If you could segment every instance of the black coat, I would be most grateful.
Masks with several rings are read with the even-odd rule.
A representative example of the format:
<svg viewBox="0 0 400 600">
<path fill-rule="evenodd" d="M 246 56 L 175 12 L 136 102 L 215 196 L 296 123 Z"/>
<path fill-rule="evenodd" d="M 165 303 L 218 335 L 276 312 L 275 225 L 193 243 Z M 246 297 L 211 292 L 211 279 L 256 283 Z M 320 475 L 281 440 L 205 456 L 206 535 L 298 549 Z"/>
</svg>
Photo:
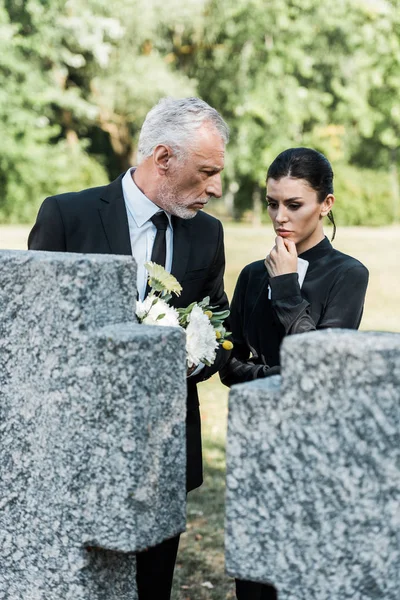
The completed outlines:
<svg viewBox="0 0 400 600">
<path fill-rule="evenodd" d="M 43 202 L 28 240 L 28 248 L 32 250 L 41 250 L 86 253 L 132 255 L 128 223 L 120 176 L 108 185 L 50 197 Z M 224 311 L 228 306 L 228 300 L 224 291 L 223 278 L 225 263 L 222 225 L 218 220 L 200 211 L 193 219 L 186 220 L 173 216 L 173 259 L 171 272 L 184 287 L 180 297 L 174 299 L 173 303 L 175 307 L 183 307 L 195 301 L 200 301 L 206 296 L 210 296 L 212 305 L 217 305 Z M 220 369 L 227 357 L 225 350 L 219 349 L 215 363 L 210 367 L 205 367 L 200 374 L 187 379 L 187 491 L 202 485 L 201 429 L 198 397 L 196 384 L 208 378 Z"/>
<path fill-rule="evenodd" d="M 229 361 L 221 371 L 221 381 L 228 386 L 280 373 L 280 346 L 284 336 L 326 328 L 340 328 L 357 329 L 361 320 L 368 281 L 368 271 L 364 265 L 357 260 L 334 249 L 326 237 L 319 243 L 299 256 L 310 263 L 301 290 L 299 286 L 297 273 L 291 273 L 270 278 L 262 259 L 246 266 L 240 274 L 231 304 L 230 326 L 232 330 L 234 347 Z M 271 289 L 271 299 L 269 299 L 268 285 Z"/>
</svg>

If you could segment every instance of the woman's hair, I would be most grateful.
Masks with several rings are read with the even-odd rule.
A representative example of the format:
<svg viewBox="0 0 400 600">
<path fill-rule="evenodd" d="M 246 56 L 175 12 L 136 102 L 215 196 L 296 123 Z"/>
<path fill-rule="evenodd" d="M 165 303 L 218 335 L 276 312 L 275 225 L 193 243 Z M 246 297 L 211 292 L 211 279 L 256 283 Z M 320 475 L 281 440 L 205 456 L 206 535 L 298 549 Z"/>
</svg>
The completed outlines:
<svg viewBox="0 0 400 600">
<path fill-rule="evenodd" d="M 319 203 L 323 202 L 327 195 L 333 194 L 333 170 L 327 158 L 321 153 L 313 149 L 302 147 L 286 149 L 277 156 L 268 169 L 266 180 L 271 178 L 277 180 L 287 176 L 293 178 L 306 180 L 310 187 L 317 192 L 317 198 Z M 335 237 L 336 231 L 336 227 L 332 211 L 328 212 L 327 216 L 333 225 L 333 230 L 332 241 Z"/>
<path fill-rule="evenodd" d="M 161 143 L 171 146 L 179 158 L 185 158 L 188 148 L 195 142 L 197 130 L 206 122 L 217 130 L 225 144 L 229 141 L 229 127 L 218 112 L 201 99 L 195 97 L 179 99 L 164 97 L 148 113 L 142 126 L 138 144 L 138 164 L 147 157 L 152 155 L 154 148 Z"/>
</svg>

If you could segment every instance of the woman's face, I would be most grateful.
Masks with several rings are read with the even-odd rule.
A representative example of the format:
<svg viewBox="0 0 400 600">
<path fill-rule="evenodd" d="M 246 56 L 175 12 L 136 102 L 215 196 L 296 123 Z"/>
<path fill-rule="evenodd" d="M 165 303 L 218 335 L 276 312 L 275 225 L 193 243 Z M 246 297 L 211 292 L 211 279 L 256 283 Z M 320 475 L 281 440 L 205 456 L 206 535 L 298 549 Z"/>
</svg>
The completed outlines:
<svg viewBox="0 0 400 600">
<path fill-rule="evenodd" d="M 327 215 L 334 201 L 333 195 L 329 194 L 322 203 L 318 203 L 317 192 L 303 179 L 297 179 L 286 176 L 278 180 L 270 178 L 267 181 L 267 191 L 268 213 L 272 221 L 276 234 L 295 243 L 299 254 L 318 244 L 324 237 L 322 222 L 322 217 Z"/>
</svg>

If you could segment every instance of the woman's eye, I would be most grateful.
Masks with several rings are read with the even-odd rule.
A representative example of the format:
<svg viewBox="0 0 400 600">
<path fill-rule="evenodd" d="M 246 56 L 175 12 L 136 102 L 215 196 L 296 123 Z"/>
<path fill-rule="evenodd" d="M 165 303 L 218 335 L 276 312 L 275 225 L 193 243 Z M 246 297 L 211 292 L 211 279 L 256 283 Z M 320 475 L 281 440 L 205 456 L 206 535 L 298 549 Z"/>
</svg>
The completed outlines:
<svg viewBox="0 0 400 600">
<path fill-rule="evenodd" d="M 269 201 L 269 203 L 267 200 L 267 207 L 273 209 L 274 211 L 277 207 L 277 204 Z"/>
<path fill-rule="evenodd" d="M 290 204 L 289 207 L 291 210 L 296 210 L 300 208 L 302 206 L 299 204 Z"/>
</svg>

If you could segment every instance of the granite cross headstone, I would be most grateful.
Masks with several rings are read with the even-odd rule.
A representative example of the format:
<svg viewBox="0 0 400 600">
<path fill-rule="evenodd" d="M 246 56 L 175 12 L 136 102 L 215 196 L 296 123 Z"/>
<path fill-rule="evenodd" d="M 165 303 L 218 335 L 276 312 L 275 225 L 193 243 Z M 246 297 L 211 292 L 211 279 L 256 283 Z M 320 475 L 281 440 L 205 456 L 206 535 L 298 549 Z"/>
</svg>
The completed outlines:
<svg viewBox="0 0 400 600">
<path fill-rule="evenodd" d="M 226 556 L 227 572 L 239 578 L 275 584 L 280 600 L 400 600 L 400 334 L 328 330 L 286 337 L 281 352 L 282 375 L 232 387 L 230 395 L 227 459 Z"/>
<path fill-rule="evenodd" d="M 0 468 L 0 600 L 131 600 L 136 597 L 135 551 L 151 546 L 183 530 L 185 526 L 185 439 L 186 383 L 184 333 L 176 328 L 152 327 L 137 324 L 134 312 L 136 289 L 136 267 L 132 257 L 36 252 L 0 251 Z"/>
</svg>

